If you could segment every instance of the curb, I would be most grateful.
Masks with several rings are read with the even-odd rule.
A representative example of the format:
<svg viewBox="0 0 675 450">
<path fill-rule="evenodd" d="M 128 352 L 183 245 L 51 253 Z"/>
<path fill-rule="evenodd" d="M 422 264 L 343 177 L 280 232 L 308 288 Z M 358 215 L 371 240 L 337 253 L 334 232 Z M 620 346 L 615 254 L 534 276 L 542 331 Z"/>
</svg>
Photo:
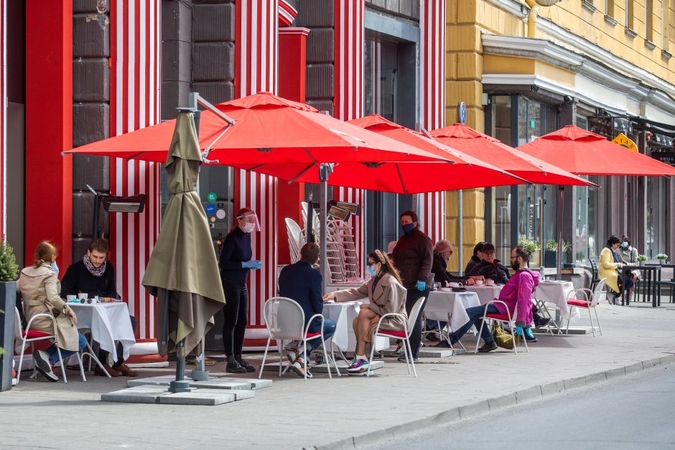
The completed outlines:
<svg viewBox="0 0 675 450">
<path fill-rule="evenodd" d="M 583 376 L 536 386 L 495 398 L 479 401 L 475 403 L 452 408 L 435 415 L 416 420 L 393 427 L 386 428 L 361 435 L 338 440 L 334 442 L 303 448 L 307 450 L 342 450 L 355 449 L 378 443 L 386 439 L 405 435 L 422 429 L 440 425 L 447 424 L 485 414 L 531 400 L 559 393 L 564 391 L 618 378 L 622 376 L 638 372 L 658 366 L 675 363 L 675 354 L 669 355 L 640 362 L 626 366 L 595 373 Z"/>
</svg>

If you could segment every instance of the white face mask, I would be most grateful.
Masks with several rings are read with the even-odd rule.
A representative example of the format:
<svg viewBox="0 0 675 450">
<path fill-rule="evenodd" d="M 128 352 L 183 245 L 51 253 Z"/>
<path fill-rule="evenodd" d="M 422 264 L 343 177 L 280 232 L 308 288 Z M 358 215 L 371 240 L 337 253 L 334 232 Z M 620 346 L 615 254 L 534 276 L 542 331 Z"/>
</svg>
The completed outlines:
<svg viewBox="0 0 675 450">
<path fill-rule="evenodd" d="M 251 223 L 247 223 L 242 227 L 242 231 L 246 233 L 250 233 L 254 231 L 255 229 L 255 224 Z"/>
</svg>

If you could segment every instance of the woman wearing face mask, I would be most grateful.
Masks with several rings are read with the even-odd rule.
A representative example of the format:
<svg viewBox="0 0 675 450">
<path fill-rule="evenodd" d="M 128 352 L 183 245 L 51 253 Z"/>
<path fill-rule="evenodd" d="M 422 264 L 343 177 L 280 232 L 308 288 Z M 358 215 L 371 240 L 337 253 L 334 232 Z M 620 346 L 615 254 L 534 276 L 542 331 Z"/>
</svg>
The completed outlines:
<svg viewBox="0 0 675 450">
<path fill-rule="evenodd" d="M 224 240 L 219 262 L 220 273 L 227 304 L 223 308 L 224 317 L 223 336 L 224 347 L 227 358 L 226 372 L 233 373 L 255 372 L 255 368 L 242 358 L 242 350 L 248 316 L 248 305 L 249 301 L 246 283 L 250 270 L 258 270 L 263 264 L 258 260 L 252 260 L 251 233 L 260 230 L 259 223 L 255 212 L 247 208 L 242 208 L 236 212 L 235 225 Z"/>
<path fill-rule="evenodd" d="M 406 289 L 402 286 L 400 276 L 385 253 L 380 250 L 376 250 L 368 254 L 368 269 L 371 279 L 361 287 L 328 293 L 323 296 L 323 300 L 350 301 L 368 297 L 370 303 L 361 308 L 358 316 L 354 319 L 353 326 L 357 341 L 356 346 L 356 356 L 351 367 L 347 369 L 348 373 L 353 374 L 365 373 L 369 367 L 369 362 L 366 356 L 366 346 L 370 341 L 371 335 L 381 316 L 387 313 L 398 313 L 407 318 L 405 305 Z M 384 319 L 381 325 L 381 329 L 400 331 L 404 330 L 404 322 L 400 317 L 391 316 Z"/>
<path fill-rule="evenodd" d="M 47 313 L 55 316 L 55 322 L 45 317 L 37 317 L 32 324 L 30 328 L 57 336 L 54 344 L 45 351 L 39 350 L 33 351 L 33 359 L 37 370 L 45 376 L 49 381 L 55 382 L 59 380 L 51 368 L 59 359 L 59 352 L 63 360 L 86 346 L 86 338 L 76 329 L 77 319 L 76 314 L 60 296 L 60 284 L 58 278 L 59 269 L 56 263 L 57 249 L 55 245 L 47 240 L 39 243 L 35 251 L 33 265 L 23 269 L 17 283 L 17 287 L 22 297 L 25 316 L 28 321 L 38 314 Z"/>
<path fill-rule="evenodd" d="M 633 284 L 631 279 L 626 280 L 623 276 L 621 270 L 624 264 L 621 262 L 617 253 L 620 245 L 622 241 L 616 236 L 613 235 L 608 239 L 606 247 L 600 252 L 598 263 L 598 275 L 600 279 L 606 278 L 606 284 L 610 289 L 608 296 L 609 303 L 616 304 L 616 299 L 621 293 L 621 287 L 625 290 L 631 288 Z"/>
<path fill-rule="evenodd" d="M 625 235 L 622 235 L 620 245 L 617 254 L 620 261 L 625 264 L 634 266 L 639 264 L 637 259 L 638 255 L 637 249 L 632 246 L 629 237 Z M 637 282 L 640 276 L 640 272 L 637 270 L 631 271 L 633 272 L 628 271 L 624 274 L 630 277 L 634 283 Z"/>
</svg>

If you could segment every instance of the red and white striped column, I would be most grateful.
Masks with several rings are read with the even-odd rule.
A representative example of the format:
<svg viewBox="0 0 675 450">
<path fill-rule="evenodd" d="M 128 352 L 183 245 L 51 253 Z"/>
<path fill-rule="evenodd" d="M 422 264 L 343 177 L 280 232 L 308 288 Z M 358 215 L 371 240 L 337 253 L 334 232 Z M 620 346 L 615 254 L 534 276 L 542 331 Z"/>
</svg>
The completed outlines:
<svg viewBox="0 0 675 450">
<path fill-rule="evenodd" d="M 446 2 L 433 0 L 421 0 L 420 11 L 420 122 L 425 129 L 431 130 L 443 127 L 445 122 L 445 51 L 446 17 Z M 438 240 L 446 237 L 446 206 L 445 193 L 441 192 L 420 194 L 417 204 L 419 216 L 425 231 L 434 243 Z"/>
<path fill-rule="evenodd" d="M 264 321 L 262 311 L 265 300 L 276 294 L 276 275 L 277 260 L 276 243 L 278 238 L 277 221 L 277 178 L 235 169 L 234 179 L 235 197 L 234 211 L 245 206 L 257 212 L 262 231 L 254 234 L 252 241 L 254 258 L 262 261 L 263 265 L 260 270 L 251 271 L 249 282 L 249 328 L 246 338 L 263 338 Z M 265 91 L 277 94 L 278 90 L 277 66 L 278 62 L 278 46 L 279 0 L 251 0 L 236 3 L 235 34 L 235 96 L 238 98 Z"/>
<path fill-rule="evenodd" d="M 363 99 L 364 95 L 363 78 L 363 57 L 365 33 L 365 0 L 334 0 L 334 116 L 342 120 L 349 120 L 363 116 Z M 365 224 L 364 220 L 365 214 L 352 217 L 356 249 L 363 272 L 364 236 Z M 341 188 L 335 191 L 335 196 L 337 200 L 362 204 L 365 197 L 363 189 Z"/>
<path fill-rule="evenodd" d="M 160 111 L 161 61 L 160 57 L 161 37 L 161 0 L 111 0 L 110 5 L 111 30 L 110 135 L 114 136 L 140 129 L 159 123 L 161 118 Z M 154 338 L 155 300 L 146 293 L 141 281 L 159 231 L 161 209 L 160 194 L 160 164 L 111 158 L 111 190 L 113 195 L 126 196 L 146 194 L 148 199 L 142 214 L 111 214 L 112 256 L 116 271 L 117 290 L 124 300 L 128 302 L 130 313 L 138 318 L 137 337 L 141 339 Z"/>
<path fill-rule="evenodd" d="M 6 202 L 6 158 L 7 144 L 6 131 L 7 127 L 6 110 L 6 101 L 7 95 L 6 88 L 7 72 L 6 25 L 7 17 L 6 0 L 0 0 L 0 57 L 1 61 L 0 74 L 0 98 L 3 102 L 0 106 L 0 240 L 5 233 L 7 219 Z"/>
</svg>

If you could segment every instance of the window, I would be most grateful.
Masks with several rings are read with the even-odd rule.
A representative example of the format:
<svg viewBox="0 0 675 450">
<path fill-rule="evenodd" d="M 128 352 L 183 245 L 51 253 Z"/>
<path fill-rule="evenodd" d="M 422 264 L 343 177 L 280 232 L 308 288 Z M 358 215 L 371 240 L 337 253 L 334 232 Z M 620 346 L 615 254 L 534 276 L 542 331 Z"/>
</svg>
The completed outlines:
<svg viewBox="0 0 675 450">
<path fill-rule="evenodd" d="M 654 0 L 646 0 L 645 5 L 645 39 L 650 42 L 654 43 Z"/>
<path fill-rule="evenodd" d="M 630 30 L 634 30 L 634 6 L 635 0 L 626 0 L 626 10 L 625 27 Z"/>
<path fill-rule="evenodd" d="M 615 5 L 615 0 L 605 0 L 605 15 L 613 18 L 615 13 L 614 9 Z"/>
</svg>

